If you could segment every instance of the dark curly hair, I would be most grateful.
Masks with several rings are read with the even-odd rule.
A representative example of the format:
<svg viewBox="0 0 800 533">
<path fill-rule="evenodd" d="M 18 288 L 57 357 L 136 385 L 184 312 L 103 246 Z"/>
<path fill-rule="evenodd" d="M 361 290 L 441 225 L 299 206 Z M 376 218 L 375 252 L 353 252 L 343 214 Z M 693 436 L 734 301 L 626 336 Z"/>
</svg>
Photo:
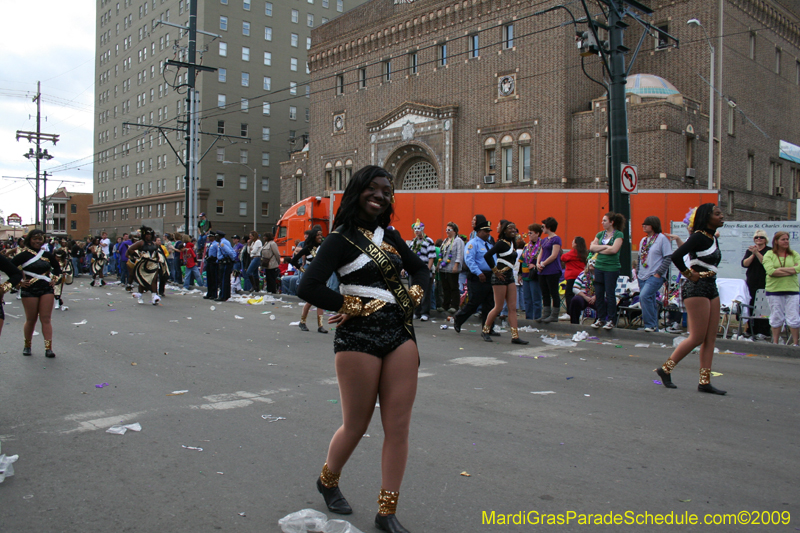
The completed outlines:
<svg viewBox="0 0 800 533">
<path fill-rule="evenodd" d="M 37 235 L 42 235 L 43 239 L 45 238 L 45 233 L 40 229 L 32 229 L 24 238 L 24 246 L 30 248 L 32 238 Z"/>
<path fill-rule="evenodd" d="M 388 179 L 392 185 L 392 195 L 394 192 L 394 179 L 392 175 L 382 167 L 372 165 L 368 165 L 358 170 L 351 178 L 343 194 L 341 203 L 334 219 L 334 227 L 339 227 L 341 226 L 346 228 L 355 226 L 359 211 L 359 199 L 361 194 L 375 178 L 383 177 Z M 390 203 L 388 207 L 377 219 L 378 225 L 385 229 L 390 225 L 393 214 L 393 205 Z"/>
</svg>

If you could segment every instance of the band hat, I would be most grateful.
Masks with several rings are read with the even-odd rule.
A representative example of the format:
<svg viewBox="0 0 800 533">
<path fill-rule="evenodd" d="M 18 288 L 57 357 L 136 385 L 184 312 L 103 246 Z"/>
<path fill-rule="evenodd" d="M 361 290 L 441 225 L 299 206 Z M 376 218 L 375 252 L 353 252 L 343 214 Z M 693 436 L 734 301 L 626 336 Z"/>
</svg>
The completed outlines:
<svg viewBox="0 0 800 533">
<path fill-rule="evenodd" d="M 753 238 L 760 237 L 768 238 L 768 237 L 765 231 L 761 229 L 757 229 L 754 233 Z"/>
<path fill-rule="evenodd" d="M 478 231 L 483 230 L 492 231 L 491 223 L 486 220 L 485 216 L 481 215 L 476 215 L 475 220 L 475 230 Z"/>
</svg>

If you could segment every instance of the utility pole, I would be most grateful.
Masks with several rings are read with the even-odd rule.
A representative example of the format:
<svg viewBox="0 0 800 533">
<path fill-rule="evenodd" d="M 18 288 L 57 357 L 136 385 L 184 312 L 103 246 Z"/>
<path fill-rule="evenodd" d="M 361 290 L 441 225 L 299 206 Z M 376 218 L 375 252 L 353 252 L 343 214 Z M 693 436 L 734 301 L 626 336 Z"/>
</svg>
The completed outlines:
<svg viewBox="0 0 800 533">
<path fill-rule="evenodd" d="M 22 155 L 28 159 L 35 158 L 36 174 L 36 178 L 35 193 L 36 197 L 35 204 L 35 224 L 38 226 L 40 222 L 40 202 L 41 200 L 39 182 L 40 176 L 40 159 L 46 159 L 48 160 L 54 158 L 45 150 L 41 151 L 41 141 L 50 141 L 55 145 L 59 139 L 59 135 L 51 134 L 41 133 L 41 82 L 37 82 L 37 93 L 33 100 L 37 103 L 36 132 L 16 131 L 16 138 L 17 142 L 21 138 L 25 138 L 30 142 L 34 142 L 36 146 L 36 150 L 30 149 L 28 153 Z M 42 229 L 46 232 L 46 224 L 42 221 Z M 43 220 L 46 218 L 43 212 L 41 219 Z"/>
<path fill-rule="evenodd" d="M 600 55 L 608 77 L 606 84 L 608 89 L 609 123 L 609 198 L 610 210 L 623 215 L 627 221 L 623 231 L 623 244 L 620 252 L 621 274 L 631 276 L 630 212 L 630 199 L 628 194 L 624 194 L 622 189 L 621 172 L 623 164 L 632 163 L 629 159 L 629 147 L 626 99 L 626 85 L 628 75 L 645 38 L 653 31 L 658 31 L 660 35 L 678 43 L 677 39 L 654 27 L 640 18 L 631 8 L 647 15 L 654 13 L 651 9 L 635 0 L 597 0 L 607 7 L 606 15 L 607 25 L 595 20 L 587 5 L 585 0 L 581 0 L 590 30 L 587 34 L 578 33 L 580 39 L 579 48 Z M 628 15 L 645 28 L 627 68 L 625 64 L 625 55 L 631 51 L 624 44 L 624 33 L 629 25 L 624 20 Z M 608 36 L 608 42 L 601 41 L 598 35 L 598 28 L 606 29 Z"/>
</svg>

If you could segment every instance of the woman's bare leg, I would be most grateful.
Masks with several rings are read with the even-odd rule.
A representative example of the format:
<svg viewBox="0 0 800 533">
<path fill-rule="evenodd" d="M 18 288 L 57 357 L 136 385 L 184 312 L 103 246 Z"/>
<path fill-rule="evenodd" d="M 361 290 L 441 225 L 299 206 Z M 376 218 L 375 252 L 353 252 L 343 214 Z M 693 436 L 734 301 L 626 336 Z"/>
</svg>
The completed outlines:
<svg viewBox="0 0 800 533">
<path fill-rule="evenodd" d="M 486 322 L 483 329 L 490 328 L 494 321 L 500 313 L 502 311 L 506 296 L 507 286 L 503 285 L 496 285 L 492 287 L 494 296 L 494 306 L 487 316 Z"/>
</svg>

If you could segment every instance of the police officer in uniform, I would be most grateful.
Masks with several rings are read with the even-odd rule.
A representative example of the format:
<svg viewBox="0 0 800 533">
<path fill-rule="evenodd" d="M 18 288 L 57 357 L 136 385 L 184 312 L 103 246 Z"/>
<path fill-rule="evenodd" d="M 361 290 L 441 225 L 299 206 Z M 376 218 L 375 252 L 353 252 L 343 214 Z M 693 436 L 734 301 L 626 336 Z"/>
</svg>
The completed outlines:
<svg viewBox="0 0 800 533">
<path fill-rule="evenodd" d="M 476 310 L 481 306 L 481 323 L 485 324 L 490 311 L 494 306 L 494 298 L 491 283 L 491 269 L 483 257 L 491 247 L 489 240 L 492 229 L 491 224 L 483 215 L 475 215 L 474 220 L 475 236 L 467 244 L 465 250 L 465 263 L 470 271 L 467 275 L 469 296 L 468 303 L 461 308 L 454 318 L 454 329 L 460 333 L 461 327 Z M 488 335 L 495 336 L 501 335 L 494 331 L 494 323 Z"/>
<path fill-rule="evenodd" d="M 217 254 L 219 246 L 216 240 L 216 235 L 214 231 L 210 231 L 207 235 L 208 243 L 206 254 L 204 270 L 206 274 L 207 287 L 208 289 L 204 299 L 215 299 L 218 297 Z"/>
</svg>

